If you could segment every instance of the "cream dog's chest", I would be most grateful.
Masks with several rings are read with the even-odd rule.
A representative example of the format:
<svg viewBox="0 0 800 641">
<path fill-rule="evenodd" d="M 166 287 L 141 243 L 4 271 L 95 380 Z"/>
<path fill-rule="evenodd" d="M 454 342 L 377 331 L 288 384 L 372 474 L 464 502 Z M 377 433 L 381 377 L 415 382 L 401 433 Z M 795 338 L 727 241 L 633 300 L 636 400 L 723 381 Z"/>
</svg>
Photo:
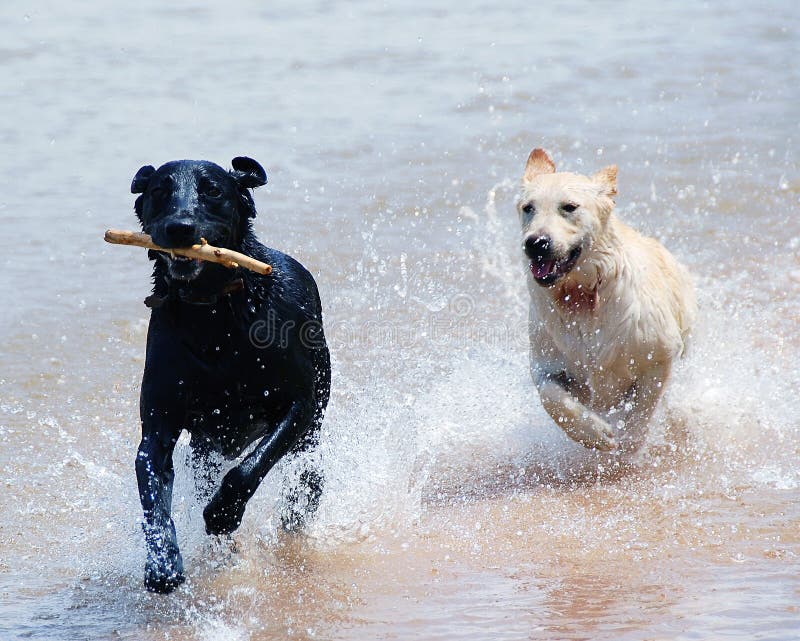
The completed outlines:
<svg viewBox="0 0 800 641">
<path fill-rule="evenodd" d="M 634 328 L 597 315 L 560 314 L 551 309 L 548 321 L 542 327 L 559 353 L 560 358 L 569 375 L 580 380 L 591 388 L 594 398 L 604 405 L 615 402 L 623 395 L 652 362 L 652 355 Z"/>
</svg>

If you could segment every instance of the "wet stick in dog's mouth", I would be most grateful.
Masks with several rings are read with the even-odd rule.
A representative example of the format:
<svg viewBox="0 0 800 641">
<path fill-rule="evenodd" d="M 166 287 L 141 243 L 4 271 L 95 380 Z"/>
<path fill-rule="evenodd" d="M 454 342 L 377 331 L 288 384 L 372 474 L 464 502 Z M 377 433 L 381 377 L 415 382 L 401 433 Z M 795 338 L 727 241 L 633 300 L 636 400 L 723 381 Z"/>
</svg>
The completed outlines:
<svg viewBox="0 0 800 641">
<path fill-rule="evenodd" d="M 174 257 L 179 256 L 184 258 L 214 262 L 230 268 L 242 267 L 261 274 L 268 275 L 272 274 L 272 266 L 235 251 L 224 248 L 219 248 L 209 245 L 203 238 L 200 243 L 187 248 L 169 249 L 156 245 L 148 234 L 137 232 L 110 229 L 105 232 L 104 239 L 108 243 L 143 247 L 169 254 Z"/>
</svg>

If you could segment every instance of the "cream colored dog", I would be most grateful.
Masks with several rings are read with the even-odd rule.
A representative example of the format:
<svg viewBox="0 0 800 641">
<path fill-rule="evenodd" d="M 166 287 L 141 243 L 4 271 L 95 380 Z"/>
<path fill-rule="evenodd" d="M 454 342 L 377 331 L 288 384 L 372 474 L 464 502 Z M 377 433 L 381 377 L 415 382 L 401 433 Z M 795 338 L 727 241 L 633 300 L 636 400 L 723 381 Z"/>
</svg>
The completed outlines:
<svg viewBox="0 0 800 641">
<path fill-rule="evenodd" d="M 663 391 L 674 359 L 683 353 L 687 335 L 697 309 L 689 274 L 662 245 L 625 225 L 613 214 L 617 166 L 609 166 L 590 177 L 555 170 L 555 165 L 542 149 L 533 149 L 526 165 L 518 207 L 523 231 L 523 248 L 529 260 L 531 371 L 545 410 L 569 437 L 587 447 L 602 450 L 633 451 L 642 444 L 648 422 Z"/>
</svg>

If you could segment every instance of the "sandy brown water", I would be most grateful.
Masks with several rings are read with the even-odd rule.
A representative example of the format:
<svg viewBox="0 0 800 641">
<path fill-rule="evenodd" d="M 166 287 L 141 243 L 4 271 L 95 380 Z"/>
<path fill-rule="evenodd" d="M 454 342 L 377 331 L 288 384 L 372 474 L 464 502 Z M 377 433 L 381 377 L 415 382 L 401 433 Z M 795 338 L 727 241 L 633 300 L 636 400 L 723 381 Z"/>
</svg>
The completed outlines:
<svg viewBox="0 0 800 641">
<path fill-rule="evenodd" d="M 190 3 L 65 3 L 47 1 L 0 5 L 0 171 L 0 229 L 4 243 L 0 281 L 0 640 L 490 639 L 595 640 L 800 639 L 800 301 L 800 12 L 795 3 L 487 3 Z M 146 593 L 141 584 L 144 556 L 133 462 L 138 436 L 138 388 L 143 362 L 150 266 L 142 251 L 103 245 L 105 227 L 134 228 L 129 181 L 140 165 L 203 157 L 225 165 L 243 153 L 264 164 L 271 183 L 255 193 L 260 239 L 299 258 L 319 280 L 333 360 L 333 394 L 320 451 L 328 482 L 318 517 L 304 537 L 279 535 L 276 514 L 280 483 L 296 469 L 288 460 L 267 477 L 232 542 L 208 539 L 179 443 L 175 514 L 189 580 L 169 598 Z M 702 309 L 688 357 L 677 369 L 642 452 L 626 463 L 585 452 L 558 432 L 540 406 L 527 372 L 525 267 L 519 253 L 514 194 L 525 157 L 533 146 L 546 146 L 561 167 L 586 173 L 609 162 L 620 165 L 619 214 L 628 222 L 663 241 L 693 272 Z"/>
</svg>

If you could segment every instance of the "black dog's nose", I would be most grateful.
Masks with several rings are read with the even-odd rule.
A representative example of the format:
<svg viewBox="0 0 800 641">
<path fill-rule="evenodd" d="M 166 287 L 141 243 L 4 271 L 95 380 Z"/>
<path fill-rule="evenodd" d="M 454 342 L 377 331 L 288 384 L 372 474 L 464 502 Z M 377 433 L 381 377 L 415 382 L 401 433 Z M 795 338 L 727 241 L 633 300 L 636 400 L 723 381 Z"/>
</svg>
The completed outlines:
<svg viewBox="0 0 800 641">
<path fill-rule="evenodd" d="M 526 254 L 530 259 L 541 259 L 549 255 L 551 248 L 551 239 L 546 236 L 530 236 L 525 239 L 523 246 Z"/>
<path fill-rule="evenodd" d="M 197 228 L 192 220 L 184 218 L 170 221 L 165 225 L 164 230 L 171 247 L 187 247 L 197 242 Z"/>
</svg>

